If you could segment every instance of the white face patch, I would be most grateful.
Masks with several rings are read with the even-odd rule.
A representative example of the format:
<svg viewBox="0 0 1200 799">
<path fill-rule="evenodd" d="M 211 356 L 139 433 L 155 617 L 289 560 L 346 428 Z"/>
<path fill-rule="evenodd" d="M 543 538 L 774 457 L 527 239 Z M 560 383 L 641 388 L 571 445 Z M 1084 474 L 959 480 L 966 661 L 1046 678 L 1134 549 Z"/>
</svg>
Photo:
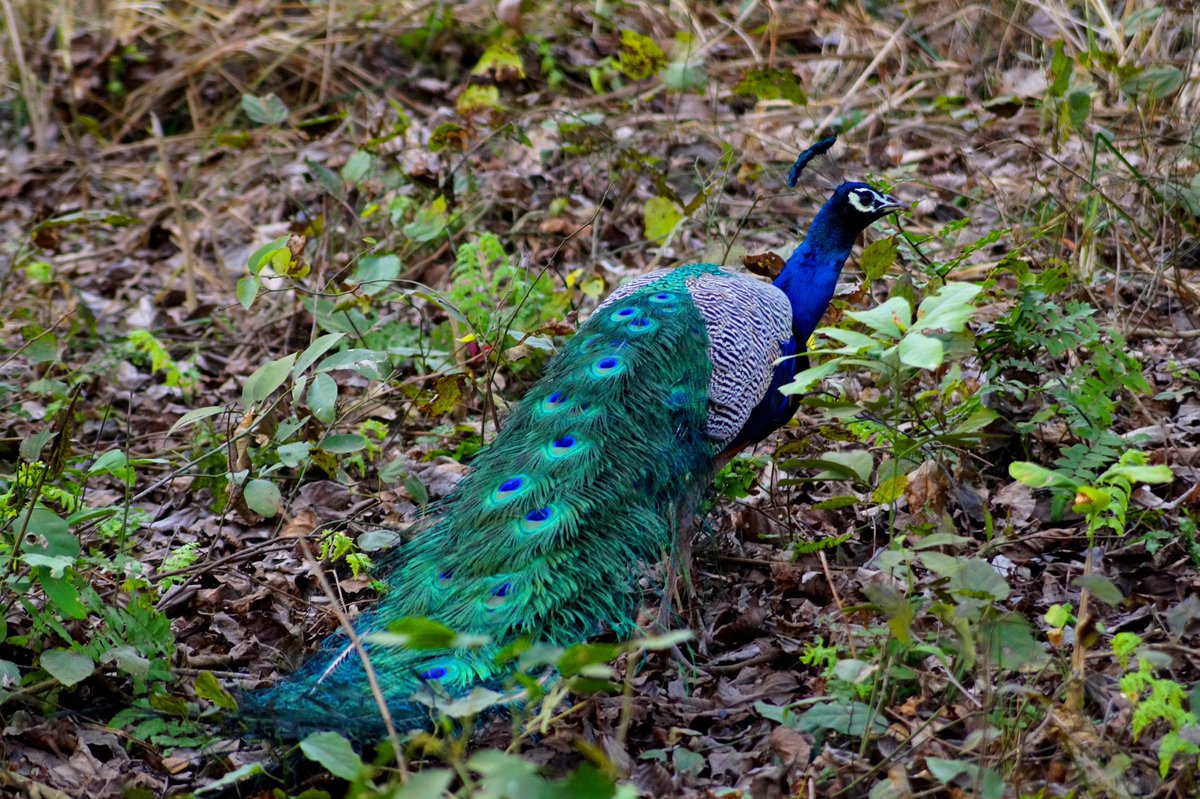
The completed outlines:
<svg viewBox="0 0 1200 799">
<path fill-rule="evenodd" d="M 885 205 L 889 204 L 888 200 L 882 195 L 869 188 L 862 188 L 853 190 L 849 194 L 848 198 L 850 205 L 860 212 L 867 214 L 873 213 Z"/>
</svg>

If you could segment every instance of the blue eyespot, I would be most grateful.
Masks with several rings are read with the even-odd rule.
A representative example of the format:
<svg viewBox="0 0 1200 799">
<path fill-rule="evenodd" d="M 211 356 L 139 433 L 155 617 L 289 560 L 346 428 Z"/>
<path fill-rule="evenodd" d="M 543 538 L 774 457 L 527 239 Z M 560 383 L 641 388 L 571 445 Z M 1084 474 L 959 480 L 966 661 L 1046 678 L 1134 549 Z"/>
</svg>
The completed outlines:
<svg viewBox="0 0 1200 799">
<path fill-rule="evenodd" d="M 498 503 L 503 503 L 523 494 L 527 493 L 530 488 L 530 481 L 527 476 L 519 474 L 510 477 L 504 480 L 500 485 L 496 487 L 492 495 L 492 501 Z"/>
<path fill-rule="evenodd" d="M 525 520 L 531 523 L 538 523 L 543 522 L 549 519 L 551 515 L 551 512 L 549 508 L 540 508 L 526 513 Z"/>
<path fill-rule="evenodd" d="M 608 376 L 616 373 L 621 363 L 619 359 L 613 356 L 607 356 L 599 359 L 593 364 L 592 371 L 595 376 Z"/>
<path fill-rule="evenodd" d="M 619 310 L 612 314 L 612 318 L 615 320 L 622 319 L 620 320 L 626 319 L 636 314 L 636 308 L 632 307 L 627 307 Z"/>
<path fill-rule="evenodd" d="M 506 582 L 492 590 L 492 596 L 499 598 L 507 597 L 511 590 L 511 583 Z"/>
<path fill-rule="evenodd" d="M 492 589 L 485 605 L 488 611 L 493 611 L 505 604 L 512 590 L 512 584 L 509 582 L 505 582 Z"/>
<path fill-rule="evenodd" d="M 575 436 L 570 435 L 566 435 L 554 442 L 553 447 L 561 449 L 568 449 L 574 446 L 576 442 Z"/>
<path fill-rule="evenodd" d="M 671 301 L 674 298 L 672 294 L 665 292 L 661 292 L 651 296 L 650 299 L 653 302 L 662 303 Z"/>
<path fill-rule="evenodd" d="M 435 667 L 422 672 L 418 675 L 419 679 L 429 681 L 438 680 L 446 676 L 448 670 L 443 667 Z"/>
<path fill-rule="evenodd" d="M 652 323 L 649 319 L 643 318 L 633 319 L 629 324 L 629 328 L 635 332 L 646 332 L 652 327 Z"/>
<path fill-rule="evenodd" d="M 567 395 L 561 391 L 555 391 L 543 400 L 541 406 L 543 412 L 552 412 L 558 410 L 564 406 L 567 400 Z"/>
</svg>

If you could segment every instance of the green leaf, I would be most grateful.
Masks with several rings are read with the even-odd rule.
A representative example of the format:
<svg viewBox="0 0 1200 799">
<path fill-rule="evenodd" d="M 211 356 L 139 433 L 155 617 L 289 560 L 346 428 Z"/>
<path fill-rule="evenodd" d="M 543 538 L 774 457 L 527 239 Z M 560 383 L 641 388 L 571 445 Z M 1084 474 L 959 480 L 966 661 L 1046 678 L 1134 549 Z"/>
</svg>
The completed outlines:
<svg viewBox="0 0 1200 799">
<path fill-rule="evenodd" d="M 1052 487 L 1065 488 L 1075 490 L 1079 484 L 1059 473 L 1030 462 L 1013 461 L 1009 467 L 1009 473 L 1012 478 L 1023 484 L 1036 488 Z"/>
<path fill-rule="evenodd" d="M 1002 799 L 1005 792 L 1005 783 L 998 773 L 991 769 L 971 762 L 951 760 L 932 757 L 926 757 L 925 764 L 930 773 L 944 785 L 973 789 L 978 788 L 978 799 Z"/>
<path fill-rule="evenodd" d="M 911 329 L 915 332 L 920 331 L 943 330 L 950 332 L 960 332 L 976 310 L 970 301 L 981 291 L 981 287 L 974 284 L 955 282 L 945 284 L 935 295 L 926 298 L 918 307 L 917 318 Z"/>
<path fill-rule="evenodd" d="M 380 256 L 370 256 L 360 259 L 354 270 L 354 279 L 363 293 L 369 296 L 376 295 L 389 288 L 392 282 L 398 279 L 401 272 L 401 261 L 394 253 Z"/>
<path fill-rule="evenodd" d="M 42 652 L 39 662 L 42 668 L 52 677 L 65 686 L 70 687 L 89 677 L 95 669 L 92 659 L 82 654 L 65 649 L 51 649 Z"/>
<path fill-rule="evenodd" d="M 286 245 L 291 235 L 284 235 L 258 248 L 249 258 L 247 264 L 248 271 L 256 276 L 264 267 L 268 265 L 277 251 L 287 249 Z"/>
<path fill-rule="evenodd" d="M 23 438 L 19 446 L 20 457 L 27 463 L 33 463 L 39 460 L 42 451 L 47 443 L 54 437 L 55 433 L 53 429 L 45 429 Z"/>
<path fill-rule="evenodd" d="M 903 297 L 893 297 L 874 308 L 864 311 L 846 311 L 846 316 L 866 326 L 875 332 L 893 339 L 899 339 L 911 321 L 912 314 L 910 304 Z"/>
<path fill-rule="evenodd" d="M 224 789 L 250 777 L 269 774 L 260 763 L 247 763 L 227 773 L 219 779 L 200 788 L 195 791 L 197 796 L 224 791 Z"/>
<path fill-rule="evenodd" d="M 492 85 L 469 84 L 459 95 L 455 104 L 456 111 L 463 116 L 469 116 L 487 110 L 498 110 L 502 109 L 499 97 L 499 88 Z"/>
<path fill-rule="evenodd" d="M 81 547 L 77 538 L 71 534 L 67 523 L 56 514 L 46 508 L 32 507 L 28 514 L 28 522 L 25 526 L 28 534 L 40 537 L 46 541 L 46 547 L 25 545 L 24 550 L 26 554 L 38 554 L 53 558 L 67 558 L 72 560 L 80 553 Z M 21 525 L 17 523 L 16 528 L 20 529 Z"/>
<path fill-rule="evenodd" d="M 319 732 L 308 735 L 300 744 L 300 748 L 305 757 L 319 764 L 336 777 L 349 781 L 357 780 L 364 772 L 364 764 L 347 739 L 335 732 Z"/>
<path fill-rule="evenodd" d="M 56 336 L 53 332 L 35 324 L 22 326 L 20 330 L 21 336 L 26 345 L 23 349 L 23 356 L 31 364 L 47 363 L 58 360 L 58 341 Z"/>
<path fill-rule="evenodd" d="M 1093 573 L 1086 575 L 1081 575 L 1072 581 L 1073 585 L 1087 591 L 1095 598 L 1107 605 L 1114 607 L 1118 606 L 1125 599 L 1119 588 L 1107 578 L 1100 574 Z"/>
<path fill-rule="evenodd" d="M 897 250 L 895 242 L 891 237 L 874 241 L 865 247 L 859 259 L 859 263 L 864 272 L 867 282 L 873 282 L 883 277 L 895 262 L 897 257 Z"/>
<path fill-rule="evenodd" d="M 121 645 L 105 651 L 100 658 L 101 663 L 114 663 L 119 670 L 136 678 L 142 679 L 148 676 L 152 667 L 151 661 L 141 654 L 133 645 Z"/>
<path fill-rule="evenodd" d="M 908 483 L 908 474 L 900 473 L 884 480 L 876 487 L 872 494 L 872 501 L 881 504 L 889 504 L 896 501 L 903 495 Z"/>
<path fill-rule="evenodd" d="M 63 570 L 59 569 L 58 576 L 39 568 L 37 572 L 39 582 L 48 598 L 54 606 L 64 617 L 74 619 L 83 619 L 87 617 L 87 610 L 80 600 L 78 590 L 68 580 L 60 578 Z M 28 560 L 30 556 L 24 558 Z"/>
<path fill-rule="evenodd" d="M 1049 659 L 1044 647 L 1037 639 L 1029 622 L 1020 615 L 1012 613 L 1006 613 L 994 618 L 986 618 L 980 622 L 979 639 L 986 650 L 990 659 L 997 667 L 1012 671 L 1030 672 L 1044 668 Z"/>
<path fill-rule="evenodd" d="M 445 795 L 454 777 L 453 772 L 447 769 L 431 768 L 423 768 L 419 771 L 410 774 L 406 782 L 402 784 L 389 795 L 389 799 L 439 799 Z"/>
<path fill-rule="evenodd" d="M 622 73 L 631 80 L 642 81 L 661 71 L 666 64 L 665 53 L 653 40 L 631 30 L 623 29 L 621 33 L 621 42 L 618 54 L 618 66 Z"/>
<path fill-rule="evenodd" d="M 322 450 L 334 454 L 344 454 L 361 451 L 367 447 L 367 441 L 365 437 L 359 434 L 334 434 L 327 436 L 320 442 L 319 446 Z"/>
<path fill-rule="evenodd" d="M 487 48 L 471 71 L 471 75 L 482 76 L 492 74 L 495 79 L 503 81 L 526 78 L 526 73 L 521 56 L 508 42 L 495 42 Z"/>
<path fill-rule="evenodd" d="M 900 341 L 898 347 L 899 360 L 906 365 L 921 369 L 932 370 L 941 366 L 944 361 L 944 348 L 942 342 L 938 339 L 910 330 Z"/>
<path fill-rule="evenodd" d="M 335 418 L 338 392 L 338 386 L 331 376 L 325 373 L 320 373 L 314 377 L 309 388 L 306 402 L 314 417 L 325 424 L 332 424 Z"/>
<path fill-rule="evenodd" d="M 734 90 L 735 95 L 754 96 L 758 101 L 777 100 L 785 100 L 797 105 L 807 105 L 807 97 L 802 88 L 800 80 L 794 73 L 788 70 L 772 68 L 750 69 L 745 73 Z"/>
<path fill-rule="evenodd" d="M 796 719 L 796 728 L 814 734 L 825 730 L 829 730 L 852 737 L 860 737 L 869 730 L 876 735 L 883 734 L 887 728 L 886 723 L 870 706 L 860 702 L 840 700 L 815 704 Z"/>
<path fill-rule="evenodd" d="M 1060 629 L 1066 626 L 1071 621 L 1071 609 L 1069 605 L 1059 604 L 1052 604 L 1044 615 L 1045 622 L 1053 628 Z"/>
<path fill-rule="evenodd" d="M 656 196 L 648 200 L 644 207 L 644 231 L 647 239 L 661 245 L 673 232 L 683 217 L 670 199 Z"/>
<path fill-rule="evenodd" d="M 225 406 L 219 406 L 215 405 L 195 409 L 186 413 L 175 422 L 168 431 L 167 436 L 171 435 L 177 431 L 204 419 L 220 414 L 226 410 Z"/>
<path fill-rule="evenodd" d="M 912 604 L 906 596 L 888 582 L 870 582 L 863 585 L 861 590 L 883 614 L 894 638 L 902 644 L 908 644 L 912 639 L 912 624 L 915 614 Z"/>
<path fill-rule="evenodd" d="M 807 468 L 823 468 L 821 472 L 814 476 L 814 479 L 842 480 L 850 478 L 864 484 L 869 483 L 875 460 L 868 450 L 848 450 L 837 452 L 826 452 L 818 459 L 802 461 L 801 466 Z"/>
<path fill-rule="evenodd" d="M 315 340 L 301 353 L 292 369 L 293 377 L 298 377 L 318 359 L 345 337 L 345 333 L 339 332 L 324 334 Z"/>
<path fill-rule="evenodd" d="M 341 180 L 348 184 L 355 184 L 363 178 L 371 167 L 373 158 L 369 153 L 357 149 L 347 160 L 340 172 Z"/>
<path fill-rule="evenodd" d="M 285 382 L 297 357 L 296 352 L 271 361 L 259 367 L 247 378 L 242 390 L 242 406 L 247 409 L 265 400 Z"/>
<path fill-rule="evenodd" d="M 703 67 L 693 60 L 674 60 L 667 67 L 662 77 L 663 84 L 673 91 L 684 92 L 697 92 L 703 89 L 707 83 L 707 76 Z"/>
<path fill-rule="evenodd" d="M 1108 469 L 1103 476 L 1104 478 L 1115 477 L 1121 477 L 1132 483 L 1160 484 L 1172 482 L 1174 478 L 1173 472 L 1170 466 L 1163 464 L 1150 466 L 1117 464 Z"/>
<path fill-rule="evenodd" d="M 282 100 L 272 93 L 264 96 L 257 96 L 246 94 L 242 95 L 241 102 L 241 108 L 252 121 L 261 125 L 278 125 L 286 121 L 289 112 L 287 107 Z"/>
<path fill-rule="evenodd" d="M 246 276 L 238 279 L 235 291 L 235 296 L 240 306 L 245 310 L 250 310 L 259 292 L 261 285 L 259 279 L 255 276 Z"/>
<path fill-rule="evenodd" d="M 1121 82 L 1121 91 L 1128 96 L 1152 100 L 1162 100 L 1175 93 L 1183 84 L 1185 77 L 1184 71 L 1174 66 L 1166 65 L 1159 65 L 1145 68 Z"/>
<path fill-rule="evenodd" d="M 219 707 L 232 711 L 237 711 L 237 704 L 232 695 L 220 684 L 212 673 L 207 671 L 201 671 L 197 676 L 194 682 L 194 689 L 197 697 L 209 700 Z"/>
<path fill-rule="evenodd" d="M 277 455 L 281 463 L 288 468 L 295 468 L 309 459 L 312 446 L 311 442 L 295 442 L 283 445 L 280 445 L 277 450 Z"/>
<path fill-rule="evenodd" d="M 259 478 L 248 481 L 243 490 L 243 495 L 247 505 L 250 509 L 259 515 L 268 518 L 273 517 L 279 512 L 281 504 L 281 496 L 279 488 L 271 481 Z"/>
<path fill-rule="evenodd" d="M 638 650 L 653 651 L 670 649 L 695 637 L 691 630 L 684 629 L 668 632 L 663 634 L 636 639 L 631 642 Z"/>
<path fill-rule="evenodd" d="M 396 637 L 389 642 L 395 646 L 403 646 L 410 649 L 425 650 L 453 648 L 458 637 L 455 631 L 443 624 L 424 617 L 404 617 L 387 624 L 387 631 Z"/>
<path fill-rule="evenodd" d="M 412 222 L 403 226 L 402 231 L 405 235 L 419 242 L 427 242 L 439 238 L 444 232 L 449 223 L 446 197 L 440 195 L 429 204 L 418 210 Z"/>
<path fill-rule="evenodd" d="M 780 388 L 781 393 L 788 395 L 807 393 L 815 384 L 837 371 L 842 359 L 834 358 L 803 370 L 797 374 L 790 383 Z"/>
</svg>

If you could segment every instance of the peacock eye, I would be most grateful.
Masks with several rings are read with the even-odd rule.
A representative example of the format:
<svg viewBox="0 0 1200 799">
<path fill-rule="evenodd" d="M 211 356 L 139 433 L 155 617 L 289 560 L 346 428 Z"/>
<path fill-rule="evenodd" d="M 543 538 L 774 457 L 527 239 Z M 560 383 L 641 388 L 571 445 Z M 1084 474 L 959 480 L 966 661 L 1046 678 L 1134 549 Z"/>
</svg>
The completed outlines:
<svg viewBox="0 0 1200 799">
<path fill-rule="evenodd" d="M 447 669 L 443 667 L 435 667 L 422 672 L 418 675 L 419 679 L 429 681 L 438 680 L 446 676 L 447 672 Z"/>
</svg>

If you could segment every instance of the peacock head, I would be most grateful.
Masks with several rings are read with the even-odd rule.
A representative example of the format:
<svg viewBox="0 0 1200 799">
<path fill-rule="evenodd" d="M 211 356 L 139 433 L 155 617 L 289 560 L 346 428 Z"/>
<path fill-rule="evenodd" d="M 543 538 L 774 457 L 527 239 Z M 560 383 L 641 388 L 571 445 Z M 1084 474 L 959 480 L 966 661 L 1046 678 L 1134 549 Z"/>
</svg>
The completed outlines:
<svg viewBox="0 0 1200 799">
<path fill-rule="evenodd" d="M 864 230 L 873 222 L 888 214 L 907 206 L 892 196 L 878 191 L 864 182 L 847 182 L 841 183 L 825 206 L 840 220 L 845 227 L 859 231 Z"/>
</svg>

